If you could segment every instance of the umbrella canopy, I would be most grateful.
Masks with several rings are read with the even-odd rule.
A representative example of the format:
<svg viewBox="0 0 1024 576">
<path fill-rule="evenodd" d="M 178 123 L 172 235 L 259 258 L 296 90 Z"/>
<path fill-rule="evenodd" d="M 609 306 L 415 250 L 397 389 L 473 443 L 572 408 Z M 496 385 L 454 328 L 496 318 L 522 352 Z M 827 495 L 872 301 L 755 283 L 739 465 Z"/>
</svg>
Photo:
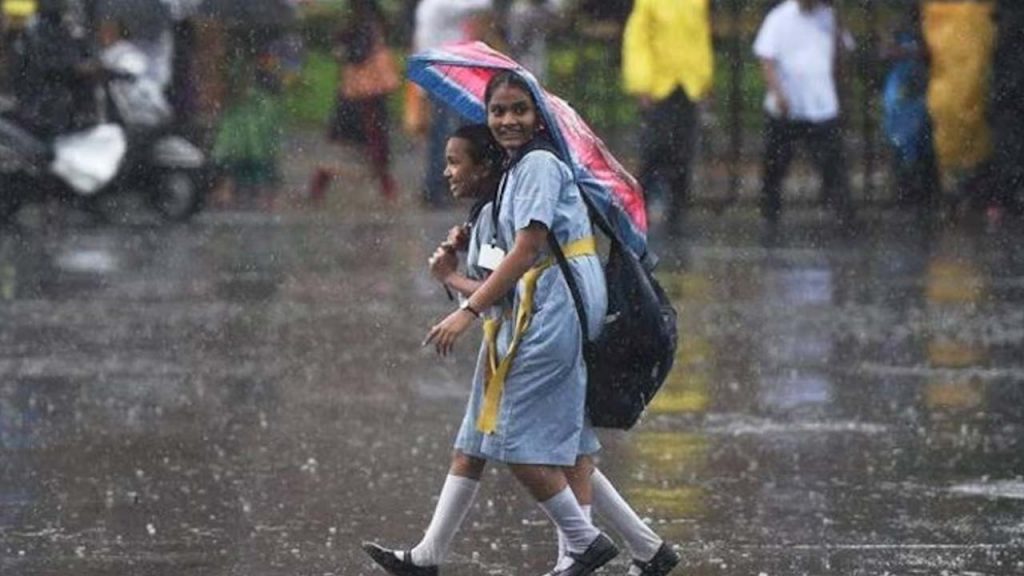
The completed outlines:
<svg viewBox="0 0 1024 576">
<path fill-rule="evenodd" d="M 647 223 L 643 192 L 636 180 L 626 171 L 578 114 L 567 102 L 543 89 L 532 74 L 508 57 L 481 42 L 451 45 L 417 54 L 409 59 L 408 77 L 471 121 L 481 123 L 487 121 L 483 99 L 486 86 L 491 77 L 504 70 L 513 70 L 522 76 L 529 86 L 558 153 L 572 168 L 581 189 L 589 198 L 594 206 L 638 257 L 642 259 L 647 255 L 646 235 Z"/>
</svg>

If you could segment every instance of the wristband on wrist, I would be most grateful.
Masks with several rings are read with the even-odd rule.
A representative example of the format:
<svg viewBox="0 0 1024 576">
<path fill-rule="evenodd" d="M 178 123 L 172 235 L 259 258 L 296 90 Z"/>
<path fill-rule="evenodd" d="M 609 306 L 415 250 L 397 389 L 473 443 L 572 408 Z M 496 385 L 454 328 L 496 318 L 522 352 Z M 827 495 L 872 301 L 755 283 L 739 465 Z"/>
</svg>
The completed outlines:
<svg viewBox="0 0 1024 576">
<path fill-rule="evenodd" d="M 460 310 L 465 310 L 471 313 L 475 317 L 480 319 L 481 313 L 475 309 L 471 304 L 468 298 L 464 300 L 460 306 Z"/>
</svg>

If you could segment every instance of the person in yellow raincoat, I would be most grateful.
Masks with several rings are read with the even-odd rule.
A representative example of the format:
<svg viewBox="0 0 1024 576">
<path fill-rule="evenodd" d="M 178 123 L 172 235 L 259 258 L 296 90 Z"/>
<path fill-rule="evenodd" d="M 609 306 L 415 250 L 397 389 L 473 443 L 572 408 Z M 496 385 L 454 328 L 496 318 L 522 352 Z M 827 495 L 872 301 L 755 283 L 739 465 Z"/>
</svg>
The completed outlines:
<svg viewBox="0 0 1024 576">
<path fill-rule="evenodd" d="M 991 154 L 991 139 L 987 120 L 988 82 L 995 39 L 992 2 L 961 1 L 957 2 L 926 2 L 922 14 L 922 24 L 931 64 L 928 94 L 928 105 L 934 124 L 936 150 L 942 168 L 954 171 L 970 171 L 982 164 Z"/>
<path fill-rule="evenodd" d="M 636 0 L 626 25 L 623 41 L 623 81 L 625 91 L 636 98 L 641 118 L 639 180 L 647 191 L 659 183 L 667 186 L 668 204 L 665 220 L 669 232 L 678 228 L 688 200 L 697 140 L 698 119 L 697 104 L 711 91 L 713 76 L 713 60 L 711 34 L 711 0 Z"/>
</svg>

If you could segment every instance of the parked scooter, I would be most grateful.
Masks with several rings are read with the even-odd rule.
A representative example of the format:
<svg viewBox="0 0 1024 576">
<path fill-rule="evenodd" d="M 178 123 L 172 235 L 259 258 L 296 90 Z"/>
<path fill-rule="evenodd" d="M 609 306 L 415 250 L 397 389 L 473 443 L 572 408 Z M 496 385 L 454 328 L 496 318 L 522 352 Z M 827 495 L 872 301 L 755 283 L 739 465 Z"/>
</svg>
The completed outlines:
<svg viewBox="0 0 1024 576">
<path fill-rule="evenodd" d="M 28 132 L 11 116 L 0 113 L 0 221 L 9 218 L 26 202 L 53 195 L 60 198 L 92 202 L 101 195 L 127 191 L 143 192 L 154 209 L 168 220 L 185 220 L 201 207 L 209 181 L 209 170 L 205 153 L 175 131 L 171 108 L 157 83 L 146 77 L 146 56 L 128 42 L 120 42 L 103 51 L 102 58 L 106 74 L 97 91 L 100 104 L 99 122 L 90 128 L 59 136 L 50 144 Z"/>
</svg>

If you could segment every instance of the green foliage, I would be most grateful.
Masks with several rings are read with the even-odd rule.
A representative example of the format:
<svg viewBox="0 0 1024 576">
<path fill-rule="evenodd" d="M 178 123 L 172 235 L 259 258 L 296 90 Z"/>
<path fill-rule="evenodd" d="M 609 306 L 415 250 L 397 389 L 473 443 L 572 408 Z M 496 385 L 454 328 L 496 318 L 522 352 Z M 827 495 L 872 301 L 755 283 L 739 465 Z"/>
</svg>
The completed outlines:
<svg viewBox="0 0 1024 576">
<path fill-rule="evenodd" d="M 321 51 L 309 50 L 298 78 L 289 84 L 285 92 L 284 101 L 285 110 L 289 121 L 294 124 L 323 124 L 331 113 L 338 85 L 338 67 L 329 54 Z"/>
<path fill-rule="evenodd" d="M 284 96 L 284 107 L 288 122 L 293 125 L 324 126 L 332 114 L 339 83 L 340 68 L 328 52 L 315 50 L 309 50 L 299 76 L 287 85 Z M 400 89 L 389 97 L 388 108 L 390 116 L 393 120 L 401 117 L 403 102 Z M 399 58 L 398 64 L 400 70 L 404 70 L 404 59 Z"/>
<path fill-rule="evenodd" d="M 733 77 L 735 73 L 728 52 L 716 49 L 713 94 L 717 114 L 724 118 L 732 111 L 733 83 L 738 80 L 739 86 L 739 111 L 740 124 L 746 129 L 758 129 L 763 121 L 762 104 L 764 96 L 764 87 L 759 66 L 753 57 L 745 58 L 739 69 L 737 78 Z"/>
<path fill-rule="evenodd" d="M 621 90 L 619 56 L 617 47 L 601 41 L 574 38 L 575 42 L 553 45 L 549 54 L 549 79 L 547 83 L 550 90 L 570 103 L 595 131 L 600 133 L 631 124 L 635 119 L 635 105 Z"/>
<path fill-rule="evenodd" d="M 299 76 L 288 83 L 285 93 L 284 104 L 288 120 L 291 124 L 306 125 L 324 125 L 332 112 L 340 80 L 340 69 L 332 54 L 335 35 L 347 14 L 348 0 L 320 0 L 305 7 L 297 24 L 297 30 L 306 48 L 306 56 Z M 402 5 L 401 0 L 381 0 L 380 4 L 387 17 L 393 21 L 399 16 Z M 398 118 L 402 111 L 402 99 L 397 92 L 389 101 L 389 111 L 393 118 Z M 402 50 L 392 48 L 395 55 L 401 59 Z M 400 69 L 404 70 L 404 61 L 399 61 Z"/>
</svg>

